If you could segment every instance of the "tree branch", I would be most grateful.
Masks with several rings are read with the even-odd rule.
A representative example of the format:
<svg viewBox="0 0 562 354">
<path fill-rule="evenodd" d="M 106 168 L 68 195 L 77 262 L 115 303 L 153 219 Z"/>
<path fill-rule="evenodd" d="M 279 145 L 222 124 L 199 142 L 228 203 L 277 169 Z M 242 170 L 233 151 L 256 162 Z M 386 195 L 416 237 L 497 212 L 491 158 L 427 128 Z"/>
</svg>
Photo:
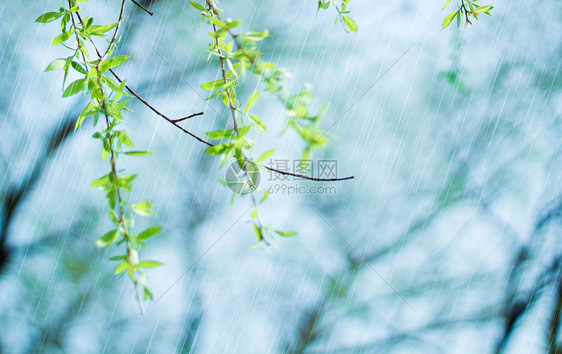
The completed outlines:
<svg viewBox="0 0 562 354">
<path fill-rule="evenodd" d="M 180 126 L 177 123 L 195 116 L 203 115 L 203 112 L 196 113 L 186 117 L 178 119 L 171 119 L 167 117 L 167 116 L 160 112 L 138 94 L 128 85 L 125 85 L 126 89 L 134 96 L 141 101 L 141 102 L 155 113 L 185 133 L 191 136 L 197 140 L 209 146 L 213 146 L 215 145 L 201 138 Z M 111 68 L 110 71 L 121 84 L 123 81 Z"/>
<path fill-rule="evenodd" d="M 504 316 L 507 322 L 504 333 L 498 342 L 496 348 L 497 352 L 499 352 L 505 347 L 517 321 L 522 317 L 539 296 L 541 292 L 547 285 L 556 281 L 560 278 L 560 269 L 562 266 L 562 255 L 559 255 L 537 278 L 532 289 L 523 296 L 516 298 L 514 294 L 510 305 L 505 311 Z M 516 292 L 518 292 L 519 283 L 518 283 Z"/>
<path fill-rule="evenodd" d="M 311 177 L 303 175 L 280 170 L 266 166 L 260 165 L 261 166 L 271 171 L 279 174 L 291 176 L 300 178 L 313 181 L 328 181 L 326 182 L 335 181 L 341 181 L 354 179 L 354 176 L 352 176 L 341 178 L 321 178 Z"/>
<path fill-rule="evenodd" d="M 196 113 L 183 118 L 176 119 L 172 119 L 168 117 L 159 111 L 154 107 L 146 100 L 144 99 L 138 94 L 128 85 L 125 85 L 126 89 L 134 96 L 155 113 L 185 133 L 191 136 L 197 140 L 209 146 L 213 146 L 215 145 L 203 139 L 192 133 L 186 129 L 178 125 L 177 123 L 192 117 L 204 114 L 203 112 Z M 109 70 L 116 79 L 122 84 L 123 81 L 115 72 L 111 67 Z M 92 40 L 91 43 L 98 56 L 101 57 L 101 54 L 97 47 Z M 78 18 L 82 26 L 83 22 L 79 14 L 77 13 Z"/>
<path fill-rule="evenodd" d="M 347 180 L 354 179 L 354 176 L 351 176 L 343 178 L 319 178 L 309 177 L 304 175 L 296 174 L 284 171 L 279 170 L 265 166 L 263 167 L 271 171 L 279 174 L 291 176 L 313 181 L 342 181 Z M 256 72 L 258 74 L 263 77 L 259 68 L 253 57 L 247 54 L 238 39 L 238 35 L 234 33 L 229 29 L 227 31 L 232 38 L 237 48 L 249 61 Z M 211 0 L 205 0 L 210 10 L 217 19 L 222 20 L 215 6 L 213 5 Z M 223 59 L 219 52 L 219 56 L 221 59 L 221 66 L 223 77 L 224 82 L 226 83 L 226 79 Z M 234 118 L 234 108 L 231 101 L 230 96 L 228 96 L 231 110 Z M 277 93 L 274 95 L 279 99 L 285 104 L 285 99 Z M 234 128 L 236 131 L 236 121 L 234 120 Z M 213 23 L 213 28 L 216 33 L 216 27 Z M 214 41 L 218 41 L 216 37 Z"/>
<path fill-rule="evenodd" d="M 6 243 L 8 238 L 8 232 L 13 219 L 13 215 L 20 204 L 38 181 L 46 165 L 47 160 L 56 150 L 71 134 L 74 130 L 75 121 L 70 117 L 62 123 L 51 133 L 47 143 L 47 148 L 44 154 L 34 166 L 30 174 L 16 187 L 9 188 L 5 196 L 1 207 L 0 224 L 0 271 L 6 263 L 9 257 L 10 252 L 7 247 Z"/>
<path fill-rule="evenodd" d="M 151 16 L 155 15 L 154 14 L 154 13 L 150 11 L 146 8 L 136 1 L 135 0 L 131 0 L 133 3 L 146 12 Z"/>
<path fill-rule="evenodd" d="M 551 354 L 555 354 L 559 353 L 558 348 L 558 344 L 557 335 L 559 331 L 561 321 L 562 311 L 562 276 L 559 268 L 558 273 L 558 277 L 556 285 L 555 284 L 556 290 L 555 288 L 556 295 L 554 303 L 553 315 L 551 321 L 549 337 L 549 350 Z"/>
</svg>

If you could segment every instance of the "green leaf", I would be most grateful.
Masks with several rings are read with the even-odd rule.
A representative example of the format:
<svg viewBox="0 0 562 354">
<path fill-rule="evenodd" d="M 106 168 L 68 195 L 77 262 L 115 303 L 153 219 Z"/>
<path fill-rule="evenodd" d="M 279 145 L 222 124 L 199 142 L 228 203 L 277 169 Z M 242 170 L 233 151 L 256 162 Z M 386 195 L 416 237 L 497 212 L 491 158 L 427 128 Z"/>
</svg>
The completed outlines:
<svg viewBox="0 0 562 354">
<path fill-rule="evenodd" d="M 256 163 L 259 163 L 267 160 L 275 153 L 275 149 L 273 149 L 268 151 L 267 151 L 260 156 L 256 161 Z"/>
<path fill-rule="evenodd" d="M 229 67 L 229 73 L 231 73 L 235 76 L 238 77 L 238 74 L 235 68 L 230 59 L 226 59 L 227 66 Z M 232 42 L 229 43 L 232 44 Z M 228 78 L 228 75 L 227 76 Z"/>
<path fill-rule="evenodd" d="M 357 26 L 354 20 L 349 17 L 345 16 L 343 16 L 343 18 L 345 25 L 350 31 L 357 32 Z"/>
<path fill-rule="evenodd" d="M 81 64 L 75 61 L 72 61 L 71 64 L 72 67 L 77 71 L 82 74 L 87 74 L 87 72 Z"/>
<path fill-rule="evenodd" d="M 443 10 L 448 6 L 451 0 L 447 0 L 445 4 L 442 9 Z"/>
<path fill-rule="evenodd" d="M 205 133 L 210 139 L 219 140 L 226 139 L 231 137 L 234 131 L 231 129 L 225 129 L 221 130 L 212 131 Z"/>
<path fill-rule="evenodd" d="M 138 203 L 131 206 L 135 212 L 139 214 L 139 215 L 148 216 L 153 214 L 155 212 L 150 209 L 153 205 L 153 203 L 148 201 L 142 201 Z"/>
<path fill-rule="evenodd" d="M 69 97 L 74 95 L 78 93 L 83 90 L 86 86 L 87 82 L 87 79 L 80 79 L 73 82 L 68 86 L 64 92 L 62 97 Z"/>
<path fill-rule="evenodd" d="M 265 124 L 260 117 L 256 115 L 250 114 L 250 117 L 253 122 L 266 132 L 267 132 L 267 128 Z"/>
<path fill-rule="evenodd" d="M 122 188 L 128 191 L 132 191 L 132 189 L 131 182 L 138 176 L 135 174 L 131 174 L 133 175 L 125 176 L 118 176 L 118 187 L 121 188 Z"/>
<path fill-rule="evenodd" d="M 111 146 L 109 142 L 109 140 L 105 139 L 103 141 L 103 148 L 102 155 L 102 159 L 104 159 L 108 158 L 111 153 Z"/>
<path fill-rule="evenodd" d="M 91 17 L 87 17 L 87 15 L 84 20 L 84 28 L 87 29 L 89 27 L 93 24 L 93 20 L 95 20 Z"/>
<path fill-rule="evenodd" d="M 205 153 L 209 154 L 210 155 L 215 155 L 215 156 L 223 154 L 230 146 L 229 144 L 218 144 L 220 145 L 215 145 L 206 150 Z"/>
<path fill-rule="evenodd" d="M 35 22 L 42 23 L 48 23 L 53 21 L 64 15 L 64 13 L 58 12 L 48 12 L 38 17 L 35 21 Z"/>
<path fill-rule="evenodd" d="M 450 13 L 450 14 L 446 16 L 442 25 L 443 28 L 445 28 L 450 25 L 451 22 L 455 19 L 459 12 L 458 11 L 456 12 Z"/>
<path fill-rule="evenodd" d="M 93 187 L 103 187 L 109 180 L 109 174 L 107 174 L 93 181 L 90 186 Z"/>
<path fill-rule="evenodd" d="M 239 26 L 242 22 L 241 20 L 237 20 L 233 21 L 229 19 L 227 19 L 227 21 L 226 28 L 231 29 L 232 29 Z"/>
<path fill-rule="evenodd" d="M 111 24 L 102 26 L 97 25 L 93 25 L 88 28 L 88 33 L 94 35 L 103 37 L 105 33 L 113 28 L 118 24 L 116 23 Z"/>
<path fill-rule="evenodd" d="M 220 19 L 216 17 L 212 17 L 211 20 L 212 23 L 219 27 L 223 28 L 227 26 L 226 22 L 225 22 Z"/>
<path fill-rule="evenodd" d="M 52 61 L 45 70 L 45 72 L 49 71 L 58 70 L 64 68 L 66 61 L 66 59 L 56 59 Z"/>
<path fill-rule="evenodd" d="M 114 210 L 109 210 L 109 214 L 110 218 L 115 225 L 116 223 L 116 225 L 120 223 L 117 215 Z"/>
<path fill-rule="evenodd" d="M 325 136 L 325 132 L 313 127 L 302 127 L 298 129 L 299 135 L 307 142 L 313 147 L 321 147 L 327 145 L 329 141 Z"/>
<path fill-rule="evenodd" d="M 111 245 L 113 243 L 118 239 L 119 235 L 118 230 L 115 229 L 110 231 L 105 234 L 99 239 L 95 242 L 98 247 L 103 247 L 107 245 Z"/>
<path fill-rule="evenodd" d="M 153 226 L 141 232 L 137 237 L 138 240 L 145 240 L 155 236 L 160 233 L 163 229 L 163 227 L 159 226 Z"/>
<path fill-rule="evenodd" d="M 125 271 L 130 268 L 130 266 L 127 260 L 124 260 L 123 262 L 118 265 L 114 272 L 117 275 Z"/>
<path fill-rule="evenodd" d="M 123 130 L 119 134 L 119 138 L 122 143 L 130 147 L 133 147 L 134 145 L 133 141 L 127 133 L 127 132 Z"/>
<path fill-rule="evenodd" d="M 122 55 L 118 55 L 120 56 L 115 56 L 105 60 L 101 63 L 100 68 L 100 72 L 103 73 L 110 69 L 111 68 L 119 66 L 126 62 L 129 57 L 130 56 Z"/>
<path fill-rule="evenodd" d="M 149 151 L 129 151 L 124 153 L 129 156 L 145 156 L 150 155 L 153 153 Z"/>
<path fill-rule="evenodd" d="M 269 191 L 270 190 L 266 189 L 260 201 L 259 200 L 259 204 L 263 203 L 268 197 L 269 195 Z"/>
<path fill-rule="evenodd" d="M 110 261 L 126 260 L 127 258 L 127 256 L 123 255 L 121 256 L 114 256 L 109 258 Z"/>
<path fill-rule="evenodd" d="M 92 102 L 89 102 L 84 108 L 78 118 L 76 122 L 74 130 L 76 131 L 82 124 L 85 119 L 90 115 L 93 115 L 94 113 L 92 110 Z M 100 136 L 92 136 L 95 138 L 101 138 L 101 134 L 98 132 L 97 134 Z"/>
<path fill-rule="evenodd" d="M 57 45 L 62 43 L 66 41 L 71 37 L 74 32 L 74 30 L 72 29 L 70 30 L 62 33 L 56 37 L 54 39 L 52 42 L 53 45 Z"/>
<path fill-rule="evenodd" d="M 330 4 L 330 2 L 324 2 L 319 0 L 318 3 L 318 8 L 320 9 L 324 9 L 324 10 L 329 8 Z"/>
<path fill-rule="evenodd" d="M 219 88 L 225 85 L 224 81 L 222 80 L 217 80 L 209 82 L 203 84 L 200 86 L 202 89 L 211 91 Z"/>
<path fill-rule="evenodd" d="M 144 287 L 144 299 L 145 301 L 149 300 L 153 300 L 153 295 L 149 288 L 148 287 Z"/>
<path fill-rule="evenodd" d="M 220 166 L 221 168 L 229 162 L 234 155 L 236 150 L 231 148 L 227 150 L 222 159 Z"/>
<path fill-rule="evenodd" d="M 190 0 L 190 4 L 196 9 L 203 12 L 206 12 L 205 8 L 200 4 L 192 0 Z"/>
<path fill-rule="evenodd" d="M 251 129 L 251 126 L 243 126 L 238 128 L 238 135 L 242 137 L 246 135 Z"/>
<path fill-rule="evenodd" d="M 495 7 L 491 6 L 483 6 L 478 8 L 474 11 L 476 12 L 483 13 L 485 13 L 493 9 Z"/>
<path fill-rule="evenodd" d="M 260 41 L 269 36 L 269 32 L 270 31 L 266 30 L 262 32 L 246 32 L 245 34 L 240 36 L 241 37 L 248 40 L 253 41 Z"/>
<path fill-rule="evenodd" d="M 258 91 L 251 95 L 245 107 L 245 110 L 246 112 L 250 110 L 255 104 L 259 98 L 260 96 L 260 92 Z"/>
<path fill-rule="evenodd" d="M 162 263 L 157 261 L 149 260 L 145 261 L 142 261 L 137 264 L 136 267 L 141 268 L 154 268 L 162 265 Z"/>
<path fill-rule="evenodd" d="M 298 233 L 293 231 L 288 231 L 276 230 L 275 232 L 281 236 L 284 237 L 290 237 L 298 235 Z"/>
<path fill-rule="evenodd" d="M 254 223 L 255 224 L 253 224 L 256 235 L 258 239 L 258 241 L 262 241 L 263 239 L 263 235 L 262 230 L 259 226 Z"/>
</svg>

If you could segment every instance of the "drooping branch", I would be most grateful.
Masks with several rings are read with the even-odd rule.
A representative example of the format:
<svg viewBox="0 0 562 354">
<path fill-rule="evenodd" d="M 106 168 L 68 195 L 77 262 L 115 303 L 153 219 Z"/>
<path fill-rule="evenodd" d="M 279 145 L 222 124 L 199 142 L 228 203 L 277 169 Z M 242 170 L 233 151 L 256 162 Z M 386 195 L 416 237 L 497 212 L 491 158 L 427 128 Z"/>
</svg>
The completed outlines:
<svg viewBox="0 0 562 354">
<path fill-rule="evenodd" d="M 117 200 L 116 206 L 118 211 L 118 220 L 114 221 L 118 224 L 121 233 L 122 233 L 126 248 L 127 260 L 135 260 L 138 264 L 138 255 L 136 250 L 132 249 L 131 244 L 131 237 L 128 228 L 128 224 L 125 218 L 125 213 L 123 205 L 124 200 L 121 194 L 121 190 L 116 163 L 117 154 L 114 148 L 115 135 L 109 135 L 107 140 L 109 149 L 110 165 L 112 180 L 114 185 L 113 187 Z M 100 67 L 115 45 L 120 27 L 123 20 L 123 14 L 126 0 L 122 0 L 119 14 L 119 18 L 112 38 L 105 53 L 101 56 L 97 50 L 99 58 L 96 65 L 91 69 L 96 71 L 99 82 L 99 96 L 98 100 L 100 105 L 104 112 L 107 131 L 111 131 L 113 123 L 108 114 L 108 103 L 104 91 L 102 81 L 102 76 Z M 144 310 L 139 291 L 139 283 L 137 279 L 130 274 L 136 289 L 136 298 L 142 315 L 144 315 Z M 80 50 L 80 41 L 78 37 L 77 31 L 75 31 L 78 45 L 78 50 Z M 83 63 L 85 67 L 88 67 L 88 63 L 82 51 L 84 61 Z M 71 13 L 72 23 L 76 27 L 73 13 Z M 68 0 L 69 6 L 72 6 L 71 0 Z M 90 38 L 90 41 L 93 45 L 93 41 Z"/>
<path fill-rule="evenodd" d="M 162 113 L 153 106 L 145 99 L 143 98 L 127 84 L 125 86 L 128 91 L 146 106 L 159 116 L 161 117 L 185 133 L 191 136 L 200 142 L 205 144 L 211 147 L 216 145 L 205 140 L 186 129 L 177 124 L 182 121 L 197 116 L 204 114 L 203 112 L 196 113 L 183 118 L 175 119 L 171 119 Z M 341 181 L 354 179 L 354 176 L 350 176 L 342 178 L 316 178 L 280 170 L 265 166 L 261 166 L 275 173 L 281 174 L 313 181 L 322 181 L 326 182 Z M 242 48 L 238 40 L 236 35 L 229 30 L 229 32 L 233 38 L 238 48 Z M 109 70 L 120 84 L 124 81 L 116 74 L 114 70 L 110 68 Z M 220 19 L 214 6 L 209 0 L 207 0 L 207 3 L 215 15 Z M 100 58 L 101 54 L 94 42 L 93 41 L 91 43 Z M 257 68 L 256 64 L 253 58 L 249 58 L 250 61 L 255 68 Z M 77 13 L 78 19 L 83 26 L 83 22 L 79 14 Z"/>
<path fill-rule="evenodd" d="M 143 98 L 137 93 L 126 83 L 126 89 L 147 107 L 155 113 L 185 133 L 191 136 L 197 140 L 209 146 L 213 146 L 215 145 L 203 139 L 186 129 L 177 124 L 178 123 L 187 119 L 204 114 L 205 113 L 201 112 L 195 113 L 182 118 L 176 119 L 172 119 L 162 113 L 153 106 L 145 99 Z M 119 83 L 122 83 L 123 81 L 115 72 L 111 67 L 109 70 Z M 93 41 L 91 43 L 98 56 L 101 57 L 101 53 Z M 77 13 L 80 24 L 83 25 L 83 21 L 79 14 Z"/>
<path fill-rule="evenodd" d="M 227 32 L 232 38 L 237 48 L 241 53 L 251 64 L 255 72 L 263 79 L 265 79 L 261 70 L 253 57 L 247 53 L 241 43 L 240 43 L 238 34 L 234 33 L 231 29 L 227 28 Z M 350 180 L 355 178 L 352 176 L 341 178 L 317 178 L 288 172 L 264 166 L 263 167 L 271 171 L 279 174 L 291 176 L 313 181 L 323 181 L 328 182 Z M 213 4 L 211 0 L 205 0 L 210 12 L 218 19 L 222 21 L 218 10 Z M 279 92 L 274 92 L 274 96 L 280 100 L 284 104 L 286 104 L 286 99 L 281 96 Z M 223 59 L 218 53 L 221 58 L 221 67 L 224 81 L 226 84 L 226 79 Z M 234 119 L 234 108 L 231 101 L 230 96 L 228 96 L 230 103 L 232 113 Z M 213 28 L 216 34 L 216 27 L 214 23 Z M 215 35 L 215 41 L 218 41 L 217 37 Z"/>
</svg>

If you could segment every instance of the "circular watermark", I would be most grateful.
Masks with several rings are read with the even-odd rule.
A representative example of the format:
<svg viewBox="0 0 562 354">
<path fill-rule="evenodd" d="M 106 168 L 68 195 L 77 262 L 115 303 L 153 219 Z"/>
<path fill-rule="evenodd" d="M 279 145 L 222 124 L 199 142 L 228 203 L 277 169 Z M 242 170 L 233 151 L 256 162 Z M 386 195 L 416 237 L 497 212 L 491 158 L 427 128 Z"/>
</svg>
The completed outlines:
<svg viewBox="0 0 562 354">
<path fill-rule="evenodd" d="M 243 195 L 251 193 L 256 190 L 259 185 L 261 178 L 259 167 L 255 164 L 246 160 L 242 168 L 237 161 L 228 166 L 225 175 L 225 183 L 234 193 Z"/>
</svg>

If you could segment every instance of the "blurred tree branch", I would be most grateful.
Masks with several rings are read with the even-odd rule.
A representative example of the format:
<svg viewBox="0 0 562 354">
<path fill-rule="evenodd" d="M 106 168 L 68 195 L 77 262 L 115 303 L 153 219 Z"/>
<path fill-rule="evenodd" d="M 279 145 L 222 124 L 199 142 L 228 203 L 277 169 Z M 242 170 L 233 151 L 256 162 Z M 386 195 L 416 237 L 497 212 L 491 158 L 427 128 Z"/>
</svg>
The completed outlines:
<svg viewBox="0 0 562 354">
<path fill-rule="evenodd" d="M 8 234 L 10 226 L 13 221 L 14 214 L 20 204 L 26 197 L 40 179 L 45 167 L 53 153 L 71 134 L 74 130 L 74 123 L 75 113 L 68 116 L 55 128 L 51 132 L 48 136 L 46 147 L 43 154 L 37 161 L 30 171 L 25 179 L 17 185 L 9 187 L 3 199 L 0 211 L 1 212 L 0 227 L 0 272 L 7 262 L 9 258 L 11 251 L 7 245 Z"/>
<path fill-rule="evenodd" d="M 520 289 L 520 284 L 524 266 L 531 256 L 531 245 L 542 232 L 548 223 L 559 220 L 562 212 L 562 202 L 551 203 L 537 220 L 533 231 L 528 241 L 520 246 L 513 263 L 507 284 L 504 318 L 505 318 L 505 327 L 504 332 L 498 341 L 496 348 L 498 352 L 502 351 L 507 343 L 514 329 L 517 322 L 526 312 L 537 299 L 544 287 L 552 283 L 559 284 L 560 273 L 562 266 L 562 254 L 555 258 L 536 278 L 531 289 L 522 295 Z M 557 304 L 553 313 L 553 326 L 558 325 Z M 555 338 L 557 329 L 550 328 L 551 331 L 548 337 L 552 342 Z M 560 196 L 554 199 L 561 200 Z"/>
</svg>

